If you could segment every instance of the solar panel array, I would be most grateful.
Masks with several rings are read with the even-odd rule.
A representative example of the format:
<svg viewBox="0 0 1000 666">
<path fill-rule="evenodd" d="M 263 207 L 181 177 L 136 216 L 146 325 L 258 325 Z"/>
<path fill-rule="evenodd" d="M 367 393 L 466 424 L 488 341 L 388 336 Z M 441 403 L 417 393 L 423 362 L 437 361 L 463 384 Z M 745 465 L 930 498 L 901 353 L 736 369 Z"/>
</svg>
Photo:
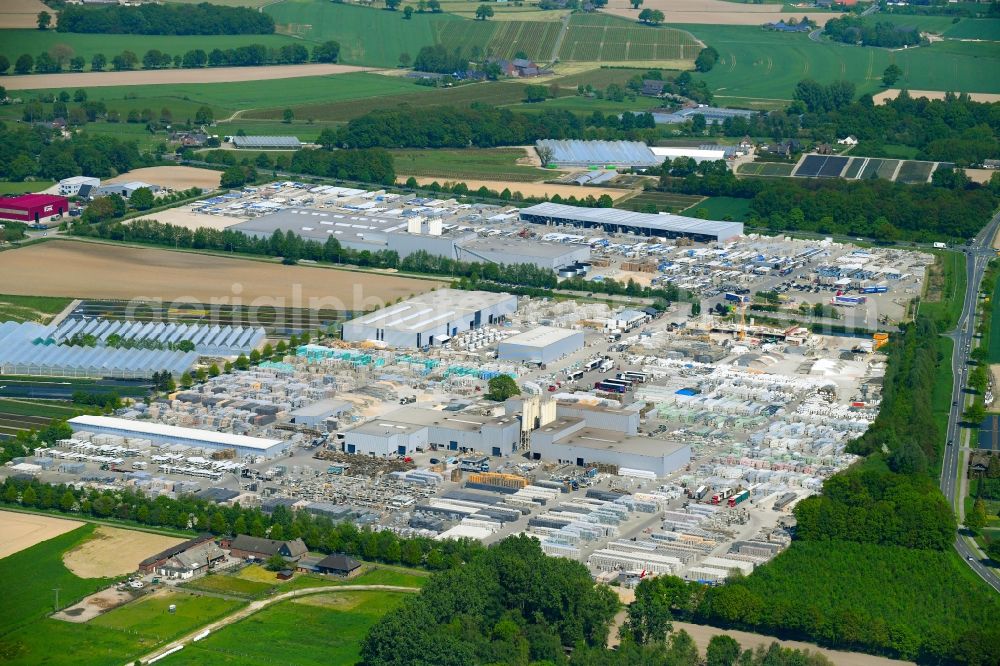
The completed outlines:
<svg viewBox="0 0 1000 666">
<path fill-rule="evenodd" d="M 150 341 L 158 345 L 167 345 L 189 340 L 195 345 L 195 351 L 201 355 L 229 356 L 242 353 L 248 354 L 264 340 L 265 332 L 262 327 L 229 326 L 151 322 L 126 321 L 99 319 L 68 319 L 59 325 L 46 339 L 56 344 L 62 344 L 78 335 L 93 335 L 100 344 L 106 342 L 110 336 L 115 335 L 126 341 Z"/>
<path fill-rule="evenodd" d="M 792 175 L 799 177 L 839 177 L 851 158 L 839 156 L 813 155 L 807 155 Z"/>
<path fill-rule="evenodd" d="M 167 371 L 175 375 L 179 375 L 191 369 L 198 360 L 198 353 L 148 349 L 117 349 L 102 347 L 65 346 L 45 343 L 52 332 L 52 328 L 33 323 L 3 322 L 0 326 L 0 372 L 7 374 L 54 376 L 132 378 L 149 378 L 154 372 Z"/>
<path fill-rule="evenodd" d="M 302 145 L 298 138 L 294 136 L 233 136 L 233 144 L 238 148 L 280 149 L 298 149 Z"/>
<path fill-rule="evenodd" d="M 558 140 L 537 140 L 536 145 L 540 148 L 546 148 L 552 151 L 552 163 L 572 166 L 609 165 L 642 167 L 660 165 L 663 159 L 653 154 L 647 145 L 641 142 L 625 141 L 604 141 Z"/>
</svg>

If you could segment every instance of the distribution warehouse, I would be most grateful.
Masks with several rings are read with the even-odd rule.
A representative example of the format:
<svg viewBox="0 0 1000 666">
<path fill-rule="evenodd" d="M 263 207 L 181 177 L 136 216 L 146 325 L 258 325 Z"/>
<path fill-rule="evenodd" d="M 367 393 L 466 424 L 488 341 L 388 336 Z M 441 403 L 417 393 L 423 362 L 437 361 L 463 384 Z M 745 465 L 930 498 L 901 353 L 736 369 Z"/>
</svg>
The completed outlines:
<svg viewBox="0 0 1000 666">
<path fill-rule="evenodd" d="M 104 434 L 115 435 L 130 439 L 147 440 L 156 444 L 177 444 L 216 450 L 227 449 L 235 449 L 237 456 L 262 456 L 272 459 L 290 446 L 288 441 L 261 438 L 147 422 L 101 416 L 83 415 L 69 419 L 68 424 L 73 428 L 74 432 L 83 431 L 95 434 Z"/>
<path fill-rule="evenodd" d="M 520 216 L 522 221 L 545 225 L 560 224 L 591 228 L 600 228 L 610 233 L 632 233 L 670 238 L 685 237 L 704 242 L 725 242 L 743 236 L 743 224 L 738 222 L 713 221 L 677 215 L 640 213 L 608 208 L 587 208 L 551 203 L 543 203 L 521 209 Z"/>
<path fill-rule="evenodd" d="M 541 326 L 534 329 L 509 338 L 500 342 L 498 349 L 498 356 L 501 360 L 516 361 L 542 364 L 551 362 L 583 348 L 584 344 L 584 332 L 545 326 Z"/>
<path fill-rule="evenodd" d="M 392 347 L 417 348 L 442 344 L 458 333 L 501 321 L 517 310 L 517 297 L 510 294 L 449 289 L 441 289 L 402 302 L 352 320 L 343 324 L 343 339 L 350 342 L 360 342 L 368 340 L 381 341 Z"/>
</svg>

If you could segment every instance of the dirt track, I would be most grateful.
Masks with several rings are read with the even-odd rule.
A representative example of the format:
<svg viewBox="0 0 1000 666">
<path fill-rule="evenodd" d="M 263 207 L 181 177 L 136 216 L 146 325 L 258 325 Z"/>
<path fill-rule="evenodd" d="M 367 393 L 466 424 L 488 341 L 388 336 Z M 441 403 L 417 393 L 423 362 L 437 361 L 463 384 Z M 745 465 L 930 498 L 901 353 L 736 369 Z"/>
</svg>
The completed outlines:
<svg viewBox="0 0 1000 666">
<path fill-rule="evenodd" d="M 70 240 L 54 241 L 0 253 L 0 283 L 8 294 L 111 299 L 134 299 L 258 306 L 360 310 L 376 307 L 442 286 L 443 282 L 399 277 L 389 274 L 357 272 L 303 266 L 284 266 L 276 263 L 156 249 L 135 248 Z"/>
<path fill-rule="evenodd" d="M 304 64 L 292 65 L 252 67 L 230 67 L 191 69 L 144 70 L 120 72 L 92 72 L 10 76 L 3 77 L 3 83 L 7 90 L 29 90 L 51 88 L 105 87 L 110 86 L 240 82 L 328 75 L 373 70 L 371 68 L 334 64 Z"/>
<path fill-rule="evenodd" d="M 144 559 L 183 541 L 183 539 L 149 533 L 104 526 L 99 526 L 94 532 L 93 536 L 76 548 L 63 555 L 63 562 L 73 573 L 82 578 L 100 578 L 117 576 L 131 573 L 137 570 L 139 563 Z"/>
<path fill-rule="evenodd" d="M 645 0 L 638 11 L 626 0 L 609 0 L 606 12 L 635 20 L 642 8 L 658 9 L 664 12 L 667 24 L 753 25 L 762 25 L 766 23 L 794 17 L 798 19 L 807 16 L 822 23 L 838 14 L 811 12 L 807 9 L 800 12 L 783 13 L 781 5 L 740 3 L 721 0 Z"/>
<path fill-rule="evenodd" d="M 76 521 L 18 512 L 0 511 L 0 559 L 8 556 L 75 529 L 84 523 Z"/>
</svg>

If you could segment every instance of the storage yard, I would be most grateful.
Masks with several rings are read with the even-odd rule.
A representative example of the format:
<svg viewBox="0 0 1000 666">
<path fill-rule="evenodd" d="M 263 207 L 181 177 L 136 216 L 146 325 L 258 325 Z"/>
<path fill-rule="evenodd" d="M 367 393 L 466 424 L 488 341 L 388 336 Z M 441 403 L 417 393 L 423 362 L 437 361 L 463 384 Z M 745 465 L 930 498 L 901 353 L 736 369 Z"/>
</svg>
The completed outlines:
<svg viewBox="0 0 1000 666">
<path fill-rule="evenodd" d="M 108 417 L 83 416 L 70 419 L 73 435 L 10 465 L 4 473 L 28 474 L 53 482 L 133 488 L 152 495 L 190 493 L 223 504 L 258 506 L 268 513 L 280 505 L 362 525 L 437 538 L 470 537 L 489 542 L 523 531 L 539 537 L 546 552 L 586 562 L 596 578 L 633 584 L 642 570 L 721 584 L 732 572 L 747 573 L 782 550 L 790 540 L 784 524 L 797 500 L 818 491 L 824 479 L 855 461 L 844 446 L 868 427 L 877 414 L 886 359 L 877 349 L 886 338 L 821 336 L 795 326 L 773 326 L 714 313 L 691 317 L 686 306 L 661 310 L 444 289 L 382 308 L 345 323 L 344 339 L 301 345 L 279 361 L 266 361 L 248 371 L 221 375 L 146 403 L 136 402 Z M 706 297 L 728 279 L 761 290 L 778 280 L 856 291 L 896 270 L 919 291 L 925 255 L 888 249 L 862 250 L 839 243 L 757 239 L 753 255 L 741 241 L 721 245 L 661 244 L 680 272 L 711 264 L 699 293 Z M 491 378 L 510 376 L 523 393 L 503 403 L 488 400 Z M 656 246 L 645 239 L 630 245 L 623 260 L 659 262 Z M 892 292 L 871 292 L 872 303 L 904 297 L 895 284 Z M 776 263 L 793 270 L 781 276 L 752 268 Z M 612 256 L 623 249 L 595 242 L 595 254 Z"/>
</svg>

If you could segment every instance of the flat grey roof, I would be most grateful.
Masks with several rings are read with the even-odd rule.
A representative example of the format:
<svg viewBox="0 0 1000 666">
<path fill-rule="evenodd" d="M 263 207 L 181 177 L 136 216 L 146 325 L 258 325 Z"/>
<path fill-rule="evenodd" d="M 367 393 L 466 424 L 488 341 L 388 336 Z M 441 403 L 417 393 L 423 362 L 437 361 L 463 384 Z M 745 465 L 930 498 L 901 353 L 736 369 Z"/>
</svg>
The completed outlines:
<svg viewBox="0 0 1000 666">
<path fill-rule="evenodd" d="M 233 144 L 238 147 L 261 147 L 268 148 L 291 147 L 298 148 L 302 145 L 299 139 L 295 136 L 276 136 L 256 135 L 240 136 L 238 135 L 233 137 Z"/>
<path fill-rule="evenodd" d="M 351 402 L 344 400 L 333 399 L 331 398 L 318 401 L 314 403 L 295 409 L 290 413 L 294 416 L 318 416 L 330 412 L 341 412 L 353 406 Z"/>
<path fill-rule="evenodd" d="M 290 230 L 306 239 L 325 241 L 330 235 L 341 241 L 359 242 L 364 240 L 361 234 L 374 233 L 384 233 L 394 230 L 407 231 L 407 220 L 402 217 L 389 218 L 357 212 L 342 210 L 322 210 L 300 207 L 291 207 L 276 212 L 252 218 L 228 228 L 250 234 L 270 235 L 276 230 L 286 231 Z"/>
<path fill-rule="evenodd" d="M 457 319 L 463 314 L 471 313 L 497 305 L 515 297 L 510 294 L 479 291 L 468 291 L 452 289 L 440 289 L 402 302 L 352 320 L 347 324 L 371 326 L 414 334 L 432 329 L 450 319 Z"/>
<path fill-rule="evenodd" d="M 544 347 L 574 336 L 583 334 L 582 331 L 546 326 L 540 326 L 529 331 L 524 332 L 501 341 L 500 345 L 511 344 L 535 347 Z"/>
<path fill-rule="evenodd" d="M 660 457 L 671 454 L 687 446 L 684 444 L 645 437 L 630 436 L 616 431 L 595 428 L 585 427 L 563 438 L 556 440 L 555 444 L 581 447 L 595 450 L 610 451 Z"/>
<path fill-rule="evenodd" d="M 466 251 L 505 252 L 531 257 L 557 258 L 584 250 L 589 251 L 589 246 L 580 244 L 572 244 L 514 238 L 494 237 L 487 237 L 460 242 L 460 246 Z"/>
<path fill-rule="evenodd" d="M 410 435 L 421 430 L 424 426 L 396 421 L 390 418 L 379 418 L 361 425 L 346 432 L 346 434 L 355 433 L 383 436 L 402 434 Z"/>
<path fill-rule="evenodd" d="M 504 425 L 518 421 L 517 417 L 512 415 L 498 416 L 487 416 L 457 412 L 451 412 L 415 407 L 405 407 L 394 411 L 386 416 L 397 422 L 423 427 L 432 426 L 445 427 L 460 431 L 473 432 L 479 431 L 484 425 Z"/>
<path fill-rule="evenodd" d="M 543 203 L 524 208 L 520 211 L 523 220 L 525 215 L 564 219 L 593 224 L 605 224 L 664 231 L 673 233 L 714 236 L 723 240 L 743 235 L 743 224 L 735 222 L 714 221 L 669 214 L 648 214 L 610 208 L 588 208 L 551 203 Z"/>
</svg>

